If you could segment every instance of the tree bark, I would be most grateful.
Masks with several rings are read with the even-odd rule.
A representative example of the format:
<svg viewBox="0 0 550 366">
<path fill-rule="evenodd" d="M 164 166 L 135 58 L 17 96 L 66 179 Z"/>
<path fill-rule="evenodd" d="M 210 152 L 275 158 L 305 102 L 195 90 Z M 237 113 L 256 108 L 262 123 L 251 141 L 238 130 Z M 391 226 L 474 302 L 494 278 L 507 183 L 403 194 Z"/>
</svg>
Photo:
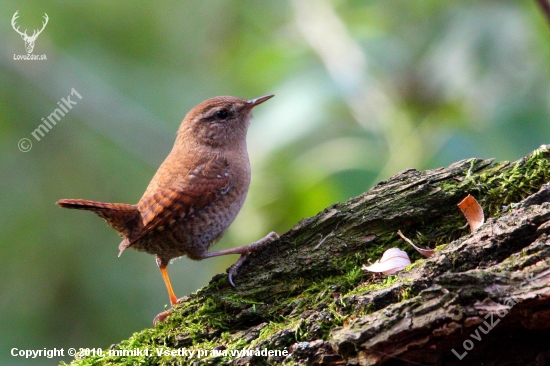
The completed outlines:
<svg viewBox="0 0 550 366">
<path fill-rule="evenodd" d="M 235 276 L 236 290 L 229 286 L 226 275 L 216 275 L 206 287 L 182 299 L 165 323 L 138 333 L 98 355 L 74 359 L 73 365 L 116 364 L 185 365 L 189 364 L 396 365 L 550 365 L 550 183 L 550 145 L 544 145 L 519 161 L 493 164 L 492 160 L 472 159 L 460 161 L 446 168 L 425 171 L 407 170 L 381 183 L 359 196 L 327 208 L 315 217 L 304 219 L 270 246 L 252 254 Z M 361 265 L 378 260 L 384 251 L 393 246 L 408 252 L 413 264 L 394 276 L 377 275 L 361 270 Z M 472 234 L 457 204 L 470 193 L 483 207 L 487 221 Z M 400 230 L 422 248 L 437 248 L 432 258 L 424 259 L 396 234 Z"/>
</svg>

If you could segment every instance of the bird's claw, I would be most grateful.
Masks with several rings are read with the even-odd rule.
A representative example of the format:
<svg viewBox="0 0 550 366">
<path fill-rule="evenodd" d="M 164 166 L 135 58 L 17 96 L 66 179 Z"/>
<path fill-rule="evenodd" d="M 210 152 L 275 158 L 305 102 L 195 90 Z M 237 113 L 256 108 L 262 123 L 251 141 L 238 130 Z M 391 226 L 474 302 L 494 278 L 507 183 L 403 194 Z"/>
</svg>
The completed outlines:
<svg viewBox="0 0 550 366">
<path fill-rule="evenodd" d="M 242 265 L 251 252 L 261 247 L 274 241 L 280 237 L 276 232 L 270 232 L 267 236 L 257 241 L 246 246 L 247 251 L 243 253 L 239 259 L 234 265 L 230 267 L 228 275 L 228 280 L 230 284 L 233 288 L 237 288 L 236 287 L 232 279 L 234 275 L 236 275 L 238 270 Z"/>
<path fill-rule="evenodd" d="M 229 282 L 233 288 L 237 288 L 236 287 L 232 279 L 233 275 L 237 275 L 237 271 L 244 262 L 248 256 L 248 254 L 242 254 L 238 261 L 232 266 L 231 266 L 228 274 L 228 278 Z"/>
<path fill-rule="evenodd" d="M 172 312 L 171 308 L 170 310 L 164 311 L 160 313 L 154 318 L 153 322 L 154 328 L 159 322 L 163 322 L 167 319 L 166 318 L 170 316 Z"/>
</svg>

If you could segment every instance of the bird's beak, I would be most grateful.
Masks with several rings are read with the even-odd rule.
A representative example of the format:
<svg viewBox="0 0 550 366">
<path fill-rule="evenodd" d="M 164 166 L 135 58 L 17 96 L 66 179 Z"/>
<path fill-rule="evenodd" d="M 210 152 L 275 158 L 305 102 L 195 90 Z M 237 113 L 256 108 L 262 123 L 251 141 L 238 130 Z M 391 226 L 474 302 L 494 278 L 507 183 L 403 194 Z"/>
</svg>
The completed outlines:
<svg viewBox="0 0 550 366">
<path fill-rule="evenodd" d="M 251 108 L 255 107 L 255 106 L 260 104 L 266 101 L 274 96 L 275 95 L 268 95 L 260 97 L 250 100 L 248 100 L 248 107 Z"/>
</svg>

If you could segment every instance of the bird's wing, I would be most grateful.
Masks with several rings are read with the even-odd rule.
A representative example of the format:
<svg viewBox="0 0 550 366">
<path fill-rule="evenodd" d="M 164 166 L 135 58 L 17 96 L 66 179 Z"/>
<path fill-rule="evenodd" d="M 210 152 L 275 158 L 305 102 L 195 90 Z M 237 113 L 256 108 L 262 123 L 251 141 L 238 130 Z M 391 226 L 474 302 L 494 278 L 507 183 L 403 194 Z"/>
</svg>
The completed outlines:
<svg viewBox="0 0 550 366">
<path fill-rule="evenodd" d="M 142 228 L 137 236 L 130 238 L 130 242 L 134 242 L 154 230 L 162 231 L 189 215 L 207 206 L 214 201 L 221 195 L 226 194 L 230 188 L 230 179 L 227 161 L 222 157 L 217 156 L 211 159 L 206 159 L 186 175 L 183 175 L 169 187 L 161 189 L 150 196 L 142 198 L 137 206 L 142 215 Z"/>
</svg>

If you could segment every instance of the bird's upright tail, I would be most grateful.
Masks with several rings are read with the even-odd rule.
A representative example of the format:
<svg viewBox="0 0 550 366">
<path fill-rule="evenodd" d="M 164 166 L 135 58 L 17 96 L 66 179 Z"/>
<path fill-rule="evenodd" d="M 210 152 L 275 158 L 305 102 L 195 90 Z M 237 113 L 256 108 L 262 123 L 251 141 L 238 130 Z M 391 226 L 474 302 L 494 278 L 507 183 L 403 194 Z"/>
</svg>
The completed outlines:
<svg viewBox="0 0 550 366">
<path fill-rule="evenodd" d="M 92 211 L 105 220 L 111 227 L 119 232 L 124 238 L 128 238 L 139 229 L 141 222 L 141 217 L 140 213 L 135 205 L 119 203 L 107 203 L 78 199 L 62 199 L 55 203 L 64 208 L 86 210 Z"/>
</svg>

